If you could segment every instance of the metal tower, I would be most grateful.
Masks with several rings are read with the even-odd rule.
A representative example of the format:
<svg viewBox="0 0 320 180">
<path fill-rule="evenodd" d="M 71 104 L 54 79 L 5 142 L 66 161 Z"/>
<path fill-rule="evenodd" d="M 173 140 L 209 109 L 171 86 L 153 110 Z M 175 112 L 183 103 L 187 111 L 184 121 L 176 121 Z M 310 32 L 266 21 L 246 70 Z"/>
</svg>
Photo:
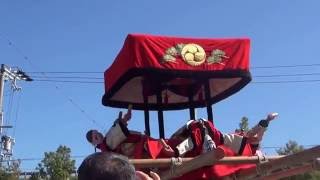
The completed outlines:
<svg viewBox="0 0 320 180">
<path fill-rule="evenodd" d="M 12 155 L 12 147 L 15 143 L 15 139 L 12 137 L 3 132 L 4 127 L 5 128 L 13 128 L 11 127 L 13 126 L 4 124 L 3 98 L 5 82 L 7 81 L 11 83 L 11 87 L 14 91 L 18 91 L 22 89 L 17 85 L 17 81 L 21 80 L 28 81 L 32 81 L 32 79 L 22 71 L 20 69 L 16 68 L 11 68 L 3 64 L 1 64 L 0 75 L 0 144 L 0 160 L 1 162 L 5 160 L 10 160 L 10 159 Z"/>
</svg>

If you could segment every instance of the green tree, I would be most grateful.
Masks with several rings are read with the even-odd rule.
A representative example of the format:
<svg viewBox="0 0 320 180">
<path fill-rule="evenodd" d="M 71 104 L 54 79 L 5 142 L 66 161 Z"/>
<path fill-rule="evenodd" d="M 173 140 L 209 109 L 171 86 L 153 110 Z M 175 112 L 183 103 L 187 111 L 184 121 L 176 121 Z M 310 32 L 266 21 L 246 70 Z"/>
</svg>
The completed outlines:
<svg viewBox="0 0 320 180">
<path fill-rule="evenodd" d="M 296 141 L 291 140 L 290 139 L 288 143 L 286 143 L 285 147 L 281 148 L 275 151 L 280 155 L 290 155 L 304 150 L 303 146 L 299 145 L 298 144 Z"/>
<path fill-rule="evenodd" d="M 71 174 L 75 172 L 75 160 L 71 160 L 71 149 L 65 146 L 60 145 L 57 149 L 56 152 L 45 152 L 44 154 L 45 156 L 43 160 L 39 163 L 37 168 L 38 172 L 39 173 L 32 174 L 31 179 L 35 180 L 40 179 L 59 180 L 63 180 L 72 179 Z"/>
<path fill-rule="evenodd" d="M 249 125 L 248 121 L 249 121 L 247 117 L 244 116 L 244 118 L 243 116 L 239 124 L 239 129 L 237 129 L 238 131 L 242 130 L 246 132 L 249 131 Z"/>
<path fill-rule="evenodd" d="M 19 178 L 20 168 L 20 161 L 16 160 L 12 160 L 14 161 L 10 161 L 9 164 L 5 164 L 5 165 L 1 163 L 0 166 L 0 180 L 18 180 Z"/>
<path fill-rule="evenodd" d="M 286 143 L 285 147 L 281 148 L 275 151 L 280 155 L 290 155 L 304 150 L 304 147 L 300 145 L 295 141 L 291 140 L 289 140 L 288 143 Z M 307 173 L 306 173 L 289 177 L 283 178 L 281 179 L 286 180 L 320 180 L 320 172 L 318 171 L 313 171 L 315 172 Z"/>
</svg>

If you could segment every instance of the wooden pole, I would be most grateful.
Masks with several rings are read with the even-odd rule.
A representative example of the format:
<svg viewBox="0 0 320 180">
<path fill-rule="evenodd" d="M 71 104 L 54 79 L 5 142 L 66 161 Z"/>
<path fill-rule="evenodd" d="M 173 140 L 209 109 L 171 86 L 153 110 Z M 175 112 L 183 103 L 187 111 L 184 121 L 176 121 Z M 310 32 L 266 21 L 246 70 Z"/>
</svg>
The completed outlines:
<svg viewBox="0 0 320 180">
<path fill-rule="evenodd" d="M 170 158 L 162 158 L 160 159 L 130 159 L 130 162 L 137 168 L 148 168 L 153 167 L 157 168 L 170 167 L 172 164 L 172 159 Z M 260 157 L 256 156 L 235 156 L 231 157 L 225 157 L 215 162 L 215 164 L 256 164 L 262 161 Z M 267 161 L 272 161 L 283 157 L 285 156 L 267 156 L 262 160 Z M 193 160 L 195 158 L 181 158 L 182 162 L 185 163 Z"/>
<path fill-rule="evenodd" d="M 320 159 L 315 159 L 315 160 L 307 164 L 302 165 L 297 167 L 295 167 L 285 170 L 281 170 L 273 173 L 267 176 L 261 178 L 261 179 L 266 180 L 273 180 L 292 176 L 309 172 L 320 169 Z"/>
<path fill-rule="evenodd" d="M 297 153 L 280 158 L 276 160 L 264 163 L 261 164 L 256 167 L 240 171 L 237 175 L 237 179 L 250 179 L 255 177 L 259 175 L 266 175 L 271 172 L 279 169 L 288 168 L 305 162 L 309 162 L 319 157 L 320 157 L 320 146 L 316 146 L 316 147 L 311 148 Z"/>
<path fill-rule="evenodd" d="M 165 180 L 174 178 L 182 175 L 193 170 L 195 170 L 205 166 L 213 165 L 217 160 L 222 159 L 224 155 L 224 151 L 221 149 L 215 149 L 217 150 L 213 150 L 200 155 L 189 161 L 180 165 L 175 166 L 174 164 L 169 170 L 168 170 L 160 174 L 161 178 L 161 180 Z"/>
</svg>

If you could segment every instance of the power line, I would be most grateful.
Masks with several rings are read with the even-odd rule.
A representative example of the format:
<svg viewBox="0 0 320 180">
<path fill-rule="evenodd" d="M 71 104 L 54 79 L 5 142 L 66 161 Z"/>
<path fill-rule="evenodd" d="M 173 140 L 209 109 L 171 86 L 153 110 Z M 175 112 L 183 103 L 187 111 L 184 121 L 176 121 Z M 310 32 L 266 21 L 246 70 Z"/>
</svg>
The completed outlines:
<svg viewBox="0 0 320 180">
<path fill-rule="evenodd" d="M 15 137 L 16 130 L 18 125 L 18 116 L 20 108 L 21 93 L 18 97 L 16 109 L 16 112 L 13 125 L 14 125 L 13 130 L 13 137 Z"/>
<path fill-rule="evenodd" d="M 102 82 L 94 81 L 74 81 L 60 80 L 40 80 L 38 79 L 33 81 L 48 82 L 52 82 L 67 83 L 84 83 L 88 84 L 92 83 L 90 84 L 95 84 L 99 83 L 100 84 L 104 82 L 100 81 Z"/>
<path fill-rule="evenodd" d="M 249 68 L 251 69 L 263 69 L 280 68 L 288 68 L 305 67 L 311 67 L 320 66 L 320 64 L 316 64 L 318 63 L 314 64 L 305 64 L 287 65 L 281 65 L 263 66 L 253 66 Z M 36 71 L 32 72 L 26 72 L 29 74 L 39 74 L 43 73 L 52 74 L 101 74 L 105 72 L 88 71 L 73 71 L 75 72 L 69 71 L 59 71 L 43 72 L 39 72 Z"/>
<path fill-rule="evenodd" d="M 262 75 L 256 75 L 253 77 L 257 78 L 261 78 L 278 77 L 288 77 L 305 76 L 315 76 L 320 75 L 320 73 L 298 73 L 296 74 L 280 74 Z M 39 76 L 31 76 L 34 78 L 39 78 L 58 79 L 97 79 L 102 80 L 105 79 L 101 77 L 97 77 L 79 76 L 45 76 L 47 77 Z"/>
<path fill-rule="evenodd" d="M 320 79 L 316 79 L 312 80 L 290 80 L 272 81 L 254 81 L 250 83 L 257 84 L 279 84 L 296 83 L 305 83 L 320 82 Z M 105 82 L 95 81 L 76 81 L 58 80 L 44 80 L 34 79 L 34 81 L 45 82 L 65 83 L 73 83 L 90 84 L 101 84 Z"/>
<path fill-rule="evenodd" d="M 275 81 L 255 81 L 251 83 L 258 84 L 278 84 L 293 83 L 305 83 L 316 82 L 320 82 L 320 79 L 315 79 L 317 80 L 291 80 Z"/>
<path fill-rule="evenodd" d="M 57 84 L 54 85 L 56 90 L 60 90 L 60 94 L 61 93 L 67 98 L 69 102 L 77 108 L 80 112 L 84 114 L 85 117 L 98 127 L 103 128 L 103 126 L 101 125 L 94 119 L 79 105 L 70 97 L 64 94 L 61 90 Z M 11 47 L 25 60 L 33 67 L 35 67 L 34 65 L 28 56 L 23 53 L 11 40 L 0 33 L 0 37 L 2 37 L 7 41 L 9 46 Z M 35 73 L 39 73 L 45 77 L 46 77 L 46 72 L 43 72 L 39 71 Z M 97 72 L 85 72 L 88 73 L 99 73 Z M 72 73 L 76 73 L 78 72 L 74 72 Z M 36 69 L 38 68 L 33 68 Z M 59 73 L 61 73 L 60 71 Z"/>
<path fill-rule="evenodd" d="M 98 77 L 78 76 L 55 76 L 39 77 L 39 76 L 37 77 L 41 79 L 33 79 L 36 81 L 51 82 L 70 83 L 89 83 L 87 84 L 94 83 L 104 83 L 101 81 L 84 81 L 66 80 L 60 80 L 63 79 L 84 79 L 101 80 L 105 78 Z M 261 75 L 257 75 L 253 77 L 255 78 L 267 78 L 286 77 L 295 77 L 312 76 L 316 76 L 320 75 L 320 73 L 314 72 L 316 73 L 305 73 L 285 74 L 281 74 Z M 267 84 L 292 83 L 313 82 L 317 82 L 320 80 L 316 79 L 314 80 L 291 80 L 271 81 L 257 81 L 252 83 L 261 84 Z"/>
<path fill-rule="evenodd" d="M 254 66 L 249 68 L 252 69 L 263 69 L 278 68 L 290 68 L 303 67 L 307 67 L 320 66 L 320 64 L 298 64 L 296 65 L 282 65 L 266 66 Z"/>
<path fill-rule="evenodd" d="M 104 72 L 100 71 L 102 72 L 92 71 L 41 71 L 43 72 L 37 71 L 29 71 L 25 73 L 32 74 L 44 74 L 42 73 L 49 74 L 104 74 Z"/>
<path fill-rule="evenodd" d="M 44 157 L 35 157 L 33 158 L 18 158 L 14 159 L 0 160 L 0 162 L 16 161 L 18 160 L 19 161 L 40 161 L 44 159 Z M 71 159 L 78 159 L 87 157 L 89 155 L 80 155 L 76 156 L 70 156 Z"/>
<path fill-rule="evenodd" d="M 263 146 L 260 148 L 265 149 L 276 149 L 285 148 L 285 146 Z M 312 147 L 319 146 L 319 144 L 314 144 L 312 145 L 302 145 L 300 146 L 307 147 Z"/>
<path fill-rule="evenodd" d="M 320 75 L 320 73 L 298 73 L 296 74 L 282 74 L 266 75 L 255 75 L 254 77 L 258 78 L 262 78 L 267 77 L 265 78 L 274 77 L 289 77 L 304 76 L 313 76 Z"/>
<path fill-rule="evenodd" d="M 49 76 L 45 77 L 41 76 L 31 76 L 34 78 L 42 78 L 55 79 L 53 78 L 62 79 L 103 79 L 105 78 L 98 77 L 94 77 L 78 76 Z"/>
</svg>

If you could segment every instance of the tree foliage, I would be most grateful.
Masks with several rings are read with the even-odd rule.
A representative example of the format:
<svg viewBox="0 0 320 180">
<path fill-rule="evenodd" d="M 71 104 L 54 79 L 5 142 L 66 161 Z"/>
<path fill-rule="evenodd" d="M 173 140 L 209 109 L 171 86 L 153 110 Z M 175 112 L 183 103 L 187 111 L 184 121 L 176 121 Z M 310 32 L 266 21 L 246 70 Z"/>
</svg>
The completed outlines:
<svg viewBox="0 0 320 180">
<path fill-rule="evenodd" d="M 2 162 L 0 165 L 0 180 L 15 180 L 19 179 L 20 168 L 20 161 L 16 160 L 12 160 L 14 161 L 11 161 L 7 164 L 4 165 Z"/>
<path fill-rule="evenodd" d="M 61 180 L 69 179 L 71 178 L 71 174 L 75 172 L 75 160 L 71 160 L 71 149 L 65 146 L 59 146 L 56 151 L 57 152 L 45 152 L 44 154 L 45 156 L 43 160 L 39 163 L 37 168 L 36 168 L 39 172 L 32 175 L 31 178 L 35 180 L 40 179 Z"/>
<path fill-rule="evenodd" d="M 286 143 L 285 147 L 281 148 L 275 151 L 280 155 L 290 155 L 304 150 L 303 146 L 297 144 L 299 143 L 295 142 L 297 141 L 289 140 L 288 143 Z"/>
<path fill-rule="evenodd" d="M 244 116 L 244 118 L 243 116 L 239 124 L 239 130 L 238 128 L 239 131 L 242 130 L 246 132 L 249 131 L 249 125 L 248 120 L 249 122 L 248 118 Z"/>
</svg>

